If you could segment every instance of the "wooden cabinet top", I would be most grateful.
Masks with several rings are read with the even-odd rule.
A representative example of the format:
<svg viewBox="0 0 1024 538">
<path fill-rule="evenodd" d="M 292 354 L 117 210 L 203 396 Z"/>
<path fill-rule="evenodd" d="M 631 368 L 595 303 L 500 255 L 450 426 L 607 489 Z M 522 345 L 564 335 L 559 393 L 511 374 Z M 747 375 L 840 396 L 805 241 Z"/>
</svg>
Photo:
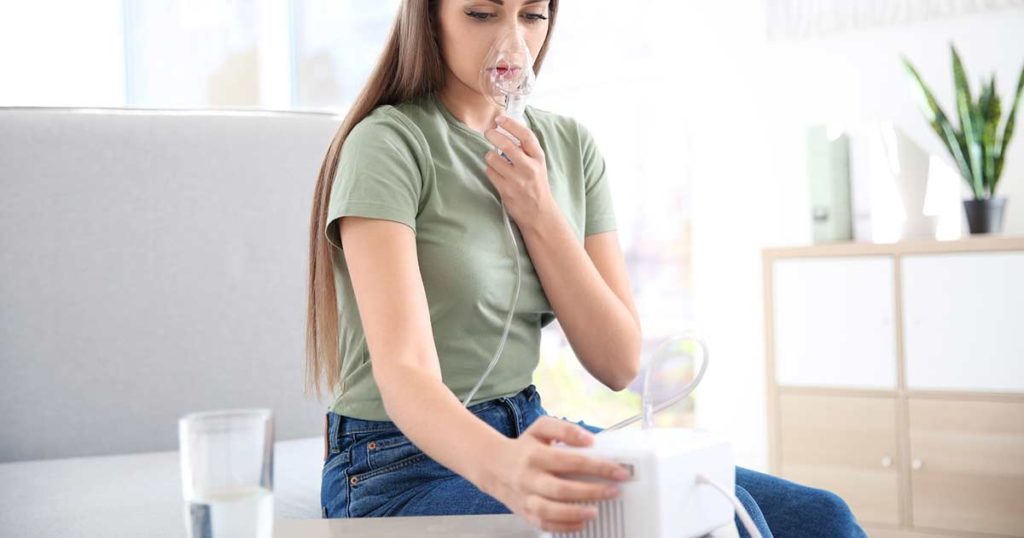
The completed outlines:
<svg viewBox="0 0 1024 538">
<path fill-rule="evenodd" d="M 960 239 L 943 241 L 927 239 L 909 240 L 891 243 L 856 242 L 839 242 L 797 246 L 771 247 L 763 250 L 763 258 L 767 261 L 784 258 L 887 255 L 945 253 L 1024 250 L 1024 235 L 983 235 L 981 236 L 966 236 Z"/>
</svg>

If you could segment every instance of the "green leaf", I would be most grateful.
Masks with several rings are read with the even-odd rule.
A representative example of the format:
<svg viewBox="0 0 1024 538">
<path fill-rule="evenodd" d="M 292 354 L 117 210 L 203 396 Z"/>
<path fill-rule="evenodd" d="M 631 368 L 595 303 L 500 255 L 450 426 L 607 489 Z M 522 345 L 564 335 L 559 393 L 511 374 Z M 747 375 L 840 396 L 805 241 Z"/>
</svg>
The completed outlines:
<svg viewBox="0 0 1024 538">
<path fill-rule="evenodd" d="M 1018 104 L 1024 91 L 1024 67 L 1022 67 L 1021 74 L 1017 85 L 1016 92 L 1010 111 L 1009 115 L 1000 138 L 1000 142 L 996 144 L 998 152 L 995 156 L 995 165 L 993 187 L 993 192 L 999 181 L 1006 152 L 1009 142 L 1013 135 L 1015 120 L 1015 116 Z"/>
<path fill-rule="evenodd" d="M 901 56 L 903 64 L 913 83 L 914 94 L 918 101 L 919 106 L 933 130 L 940 138 L 953 158 L 965 180 L 970 184 L 970 167 L 965 156 L 966 151 L 962 139 L 953 128 L 946 115 L 930 90 L 911 63 L 905 56 Z"/>
<path fill-rule="evenodd" d="M 967 77 L 958 53 L 952 43 L 950 44 L 955 86 L 956 106 L 962 131 L 967 148 L 968 161 L 970 165 L 970 174 L 967 178 L 971 184 L 976 198 L 982 198 L 984 194 L 984 184 L 981 143 L 980 121 L 972 99 Z"/>
<path fill-rule="evenodd" d="M 981 120 L 981 141 L 985 189 L 990 197 L 994 194 L 994 186 L 995 158 L 997 130 L 1001 115 L 1000 100 L 996 92 L 996 79 L 994 73 L 987 86 L 982 80 L 982 93 L 979 99 L 978 109 Z"/>
</svg>

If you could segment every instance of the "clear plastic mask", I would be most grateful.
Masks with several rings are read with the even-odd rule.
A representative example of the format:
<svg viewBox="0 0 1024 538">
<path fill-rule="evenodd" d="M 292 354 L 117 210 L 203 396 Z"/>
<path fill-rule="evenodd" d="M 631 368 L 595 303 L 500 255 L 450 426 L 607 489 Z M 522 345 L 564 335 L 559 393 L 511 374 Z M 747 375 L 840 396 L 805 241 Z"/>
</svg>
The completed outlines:
<svg viewBox="0 0 1024 538">
<path fill-rule="evenodd" d="M 495 105 L 505 109 L 507 115 L 522 120 L 526 97 L 533 89 L 536 78 L 533 67 L 534 59 L 522 35 L 517 31 L 510 29 L 499 35 L 491 47 L 484 61 L 480 76 L 480 87 Z"/>
</svg>

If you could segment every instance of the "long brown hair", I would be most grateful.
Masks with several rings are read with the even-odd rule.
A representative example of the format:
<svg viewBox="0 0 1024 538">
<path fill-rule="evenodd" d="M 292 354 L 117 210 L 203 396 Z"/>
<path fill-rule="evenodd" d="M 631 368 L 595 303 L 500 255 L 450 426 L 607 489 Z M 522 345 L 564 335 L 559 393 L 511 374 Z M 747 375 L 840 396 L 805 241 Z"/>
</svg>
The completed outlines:
<svg viewBox="0 0 1024 538">
<path fill-rule="evenodd" d="M 380 105 L 400 103 L 444 88 L 447 73 L 439 43 L 438 11 L 441 0 L 403 0 L 378 63 L 341 124 L 327 150 L 319 171 L 311 210 L 309 244 L 310 255 L 307 310 L 305 395 L 310 395 L 313 389 L 320 400 L 322 381 L 326 378 L 329 387 L 333 392 L 341 381 L 342 357 L 339 340 L 338 309 L 330 245 L 324 233 L 332 185 L 343 144 L 351 129 Z M 557 14 L 558 0 L 549 0 L 548 33 L 535 61 L 534 72 L 538 73 L 546 53 Z"/>
</svg>

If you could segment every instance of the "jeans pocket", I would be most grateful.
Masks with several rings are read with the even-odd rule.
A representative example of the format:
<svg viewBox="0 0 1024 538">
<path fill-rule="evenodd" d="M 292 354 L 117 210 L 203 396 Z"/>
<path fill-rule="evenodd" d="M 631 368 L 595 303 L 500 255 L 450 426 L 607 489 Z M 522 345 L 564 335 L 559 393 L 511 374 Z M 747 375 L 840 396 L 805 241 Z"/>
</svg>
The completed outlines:
<svg viewBox="0 0 1024 538">
<path fill-rule="evenodd" d="M 374 435 L 355 445 L 354 450 L 358 450 L 358 455 L 354 457 L 349 472 L 351 486 L 356 487 L 362 482 L 372 478 L 391 473 L 398 470 L 428 459 L 428 455 L 417 447 L 406 437 L 400 433 L 393 432 Z"/>
<path fill-rule="evenodd" d="M 432 460 L 403 435 L 388 433 L 373 436 L 355 447 L 353 465 L 349 467 L 347 477 L 348 510 L 351 517 L 388 516 L 388 506 L 402 496 L 410 495 L 418 486 L 438 478 L 443 468 L 432 464 Z"/>
<path fill-rule="evenodd" d="M 417 456 L 425 455 L 419 448 L 415 446 L 409 438 L 398 432 L 371 437 L 365 445 L 367 466 L 370 471 L 379 471 Z"/>
</svg>

